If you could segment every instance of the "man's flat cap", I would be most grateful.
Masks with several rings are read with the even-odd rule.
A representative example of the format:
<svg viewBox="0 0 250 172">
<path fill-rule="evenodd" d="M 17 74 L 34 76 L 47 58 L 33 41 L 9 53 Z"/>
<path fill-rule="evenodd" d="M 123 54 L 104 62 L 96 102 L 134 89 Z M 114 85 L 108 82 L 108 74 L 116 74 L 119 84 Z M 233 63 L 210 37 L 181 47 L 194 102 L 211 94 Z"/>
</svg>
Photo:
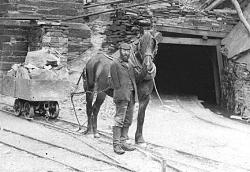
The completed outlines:
<svg viewBox="0 0 250 172">
<path fill-rule="evenodd" d="M 120 45 L 120 49 L 123 49 L 130 50 L 130 45 L 127 43 L 123 43 Z"/>
</svg>

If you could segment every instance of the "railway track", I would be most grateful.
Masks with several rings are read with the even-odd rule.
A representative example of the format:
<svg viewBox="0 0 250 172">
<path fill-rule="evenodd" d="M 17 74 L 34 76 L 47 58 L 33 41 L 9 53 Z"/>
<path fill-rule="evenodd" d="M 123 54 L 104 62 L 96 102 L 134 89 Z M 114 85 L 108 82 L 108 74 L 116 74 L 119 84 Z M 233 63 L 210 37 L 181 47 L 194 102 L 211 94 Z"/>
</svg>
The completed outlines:
<svg viewBox="0 0 250 172">
<path fill-rule="evenodd" d="M 51 161 L 66 167 L 67 168 L 68 168 L 75 171 L 81 172 L 83 170 L 80 170 L 76 168 L 61 162 L 53 159 L 51 158 L 46 157 L 30 151 L 24 149 L 16 146 L 12 144 L 7 143 L 2 141 L 0 141 L 1 144 L 11 148 L 13 148 L 17 150 L 21 151 L 34 156 L 40 158 Z"/>
<path fill-rule="evenodd" d="M 223 162 L 221 162 L 197 155 L 187 152 L 170 148 L 168 147 L 155 144 L 146 141 L 147 147 L 136 146 L 138 152 L 142 153 L 145 156 L 150 157 L 154 161 L 159 162 L 162 167 L 162 171 L 168 169 L 172 171 L 186 171 L 187 169 L 190 171 L 213 171 L 214 168 L 209 166 L 214 165 L 215 165 L 215 169 L 219 168 Z M 70 135 L 75 139 L 79 140 L 79 136 L 82 136 L 82 132 L 77 130 L 79 126 L 76 123 L 68 121 L 62 119 L 58 119 L 49 121 L 44 118 L 39 118 L 39 117 L 32 120 L 34 122 L 49 128 L 62 132 L 66 133 Z M 202 161 L 201 165 L 197 165 L 197 162 L 193 163 L 196 165 L 191 165 L 185 160 L 179 161 L 174 158 L 164 157 L 158 152 L 167 151 L 172 153 L 177 157 L 181 157 L 185 159 L 190 159 L 200 161 Z M 108 144 L 110 147 L 112 144 L 112 134 L 104 131 L 99 130 L 98 132 L 102 137 L 99 139 L 93 139 L 100 143 Z M 94 149 L 110 160 L 116 165 L 122 164 L 110 155 L 109 155 L 104 151 L 102 151 L 95 146 L 92 145 L 92 143 L 87 143 L 86 141 L 82 141 L 83 144 L 87 145 L 91 148 Z M 188 110 L 183 105 L 182 107 L 190 113 L 195 113 L 190 110 Z M 11 105 L 5 104 L 7 107 L 8 105 L 11 109 Z M 82 127 L 86 129 L 83 125 Z M 6 113 L 10 113 L 9 111 Z M 182 102 L 177 102 L 180 103 Z"/>
<path fill-rule="evenodd" d="M 1 128 L 1 130 L 9 134 L 13 137 L 14 136 L 18 136 L 29 141 L 29 148 L 30 147 L 34 147 L 32 146 L 31 146 L 32 142 L 35 142 L 41 144 L 38 146 L 34 146 L 35 147 L 38 147 L 42 145 L 45 145 L 50 147 L 56 150 L 58 149 L 63 150 L 66 154 L 71 154 L 80 158 L 83 157 L 90 160 L 105 164 L 114 168 L 118 169 L 122 171 L 134 172 L 135 170 L 130 168 L 126 165 L 124 165 L 116 160 L 116 159 L 108 155 L 99 149 L 98 146 L 94 145 L 85 139 L 81 139 L 76 136 L 80 136 L 80 134 L 75 133 L 72 131 L 68 131 L 64 129 L 54 126 L 53 127 L 51 123 L 46 123 L 42 120 L 32 120 L 32 122 L 37 123 L 39 124 L 58 131 L 61 132 L 65 133 L 72 136 L 72 137 L 77 138 L 78 141 L 84 144 L 88 147 L 96 152 L 95 156 L 78 151 L 62 146 L 29 136 L 18 132 L 3 128 Z M 75 171 L 85 171 L 78 167 L 74 167 L 73 165 L 70 165 L 60 160 L 55 160 L 54 158 L 50 158 L 46 156 L 44 156 L 32 150 L 28 150 L 30 149 L 26 147 L 24 148 L 19 146 L 20 143 L 17 145 L 9 143 L 7 138 L 5 141 L 1 141 L 0 142 L 1 143 L 5 145 L 25 152 L 32 155 L 58 163 Z M 14 115 L 12 111 L 0 109 L 2 111 L 9 114 Z M 5 104 L 6 105 L 10 106 L 11 105 Z M 22 117 L 22 119 L 26 119 L 24 118 Z M 2 140 L 3 136 L 1 139 Z"/>
<path fill-rule="evenodd" d="M 49 121 L 42 117 L 39 117 L 32 119 L 32 123 L 33 122 L 44 126 L 61 132 L 66 133 L 70 135 L 75 139 L 79 140 L 79 137 L 83 135 L 81 131 L 77 131 L 79 126 L 75 123 L 68 121 L 60 119 L 57 119 Z M 166 169 L 177 172 L 181 171 L 176 165 L 177 163 L 179 167 L 180 163 L 175 161 L 169 160 L 168 159 L 166 163 L 165 158 L 163 158 L 158 152 L 154 152 L 154 151 L 149 149 L 155 148 L 162 147 L 162 146 L 150 143 L 146 143 L 151 146 L 147 148 L 143 148 L 139 146 L 136 146 L 138 152 L 139 152 L 145 156 L 149 157 L 154 161 L 161 165 L 162 171 L 165 171 Z M 110 133 L 103 131 L 98 130 L 98 131 L 102 137 L 99 139 L 94 139 L 96 140 L 100 143 L 104 143 L 109 145 L 110 148 L 112 144 L 112 133 Z M 13 111 L 11 110 L 13 106 L 8 104 L 4 103 L 2 104 L 9 107 L 6 110 L 0 109 L 2 111 L 8 113 L 12 115 L 15 115 Z M 115 161 L 114 163 L 120 164 L 115 158 L 102 151 L 106 156 L 107 157 L 112 160 Z M 91 143 L 86 143 L 86 141 L 82 141 L 83 144 L 87 144 L 88 145 L 93 149 L 93 148 L 99 152 L 101 151 L 95 147 L 97 146 L 92 146 Z M 185 166 L 189 166 L 191 165 L 183 164 L 181 165 Z M 83 126 L 82 126 L 85 130 L 87 128 Z M 24 119 L 26 118 L 22 117 L 20 118 Z"/>
<path fill-rule="evenodd" d="M 100 135 L 105 139 L 95 139 L 98 143 L 93 144 L 93 142 L 88 142 L 85 140 L 83 140 L 79 137 L 83 136 L 82 131 L 77 131 L 78 127 L 79 126 L 75 123 L 68 121 L 59 119 L 51 120 L 47 120 L 46 118 L 42 117 L 38 117 L 33 119 L 28 119 L 35 123 L 39 124 L 51 129 L 68 134 L 69 135 L 75 139 L 88 146 L 101 154 L 105 157 L 112 161 L 113 164 L 110 165 L 116 166 L 126 171 L 135 171 L 125 166 L 120 162 L 115 157 L 100 149 L 97 145 L 101 143 L 106 143 L 110 148 L 112 144 L 111 140 L 112 138 L 112 133 L 108 133 L 103 131 L 99 131 Z M 149 154 L 149 153 L 142 150 L 141 151 L 139 147 L 137 147 L 138 152 L 139 152 L 144 155 L 150 156 L 152 158 L 151 159 L 161 164 L 163 158 L 158 155 L 157 155 L 151 151 L 150 155 Z M 11 105 L 4 103 L 0 103 L 6 107 L 3 110 L 1 107 L 0 111 L 13 115 L 15 115 Z M 181 171 L 176 168 L 171 166 L 171 165 L 166 164 L 163 166 L 172 169 L 171 171 Z M 83 154 L 83 156 L 88 157 L 94 159 L 94 157 L 91 157 L 87 155 Z M 100 161 L 107 163 L 111 163 L 102 160 L 96 159 Z M 20 118 L 24 119 L 26 118 L 22 117 Z"/>
<path fill-rule="evenodd" d="M 89 159 L 93 161 L 97 161 L 108 165 L 114 167 L 114 170 L 120 169 L 124 171 L 135 171 L 121 165 L 110 162 L 107 161 L 100 158 L 98 158 L 79 152 L 69 149 L 69 148 L 50 143 L 24 134 L 7 129 L 1 129 L 6 133 L 9 135 L 5 135 L 1 133 L 1 139 L 0 143 L 5 145 L 19 150 L 35 156 L 55 162 L 71 169 L 75 171 L 86 171 L 83 169 L 87 168 L 82 166 L 78 163 L 70 162 L 59 157 L 58 153 L 62 154 L 68 157 L 72 157 L 72 159 L 78 157 L 77 159 L 81 160 L 86 162 L 86 159 Z M 13 140 L 14 139 L 19 139 L 18 143 L 14 143 L 9 140 Z M 39 151 L 34 150 L 34 148 L 36 148 L 39 147 Z M 47 151 L 49 150 L 54 150 L 52 151 Z M 41 149 L 43 150 L 45 151 L 41 151 Z M 50 154 L 52 155 L 47 155 Z"/>
</svg>

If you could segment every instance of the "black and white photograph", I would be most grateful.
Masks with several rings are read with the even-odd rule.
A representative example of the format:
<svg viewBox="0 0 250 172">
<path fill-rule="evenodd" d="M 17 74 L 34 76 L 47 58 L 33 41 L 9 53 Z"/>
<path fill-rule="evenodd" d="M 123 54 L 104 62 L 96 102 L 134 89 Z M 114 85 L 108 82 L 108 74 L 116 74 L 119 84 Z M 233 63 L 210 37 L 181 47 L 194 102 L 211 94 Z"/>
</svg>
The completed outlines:
<svg viewBox="0 0 250 172">
<path fill-rule="evenodd" d="M 250 0 L 0 0 L 0 172 L 250 172 Z"/>
</svg>

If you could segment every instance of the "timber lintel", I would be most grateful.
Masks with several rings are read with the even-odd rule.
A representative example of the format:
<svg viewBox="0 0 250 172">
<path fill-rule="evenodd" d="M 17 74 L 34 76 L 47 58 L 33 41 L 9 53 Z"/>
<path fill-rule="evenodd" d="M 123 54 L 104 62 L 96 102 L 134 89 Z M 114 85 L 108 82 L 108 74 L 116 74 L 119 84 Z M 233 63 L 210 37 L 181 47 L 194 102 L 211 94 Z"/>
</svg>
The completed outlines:
<svg viewBox="0 0 250 172">
<path fill-rule="evenodd" d="M 157 31 L 163 32 L 176 33 L 184 34 L 195 35 L 211 37 L 221 38 L 225 38 L 228 33 L 229 32 L 223 32 L 209 31 L 194 29 L 189 28 L 185 28 L 169 26 L 157 25 L 156 27 Z"/>
<path fill-rule="evenodd" d="M 175 44 L 189 45 L 193 45 L 210 46 L 215 46 L 220 45 L 221 41 L 220 39 L 209 39 L 205 40 L 201 38 L 187 38 L 171 37 L 163 37 L 162 41 L 159 43 Z"/>
</svg>

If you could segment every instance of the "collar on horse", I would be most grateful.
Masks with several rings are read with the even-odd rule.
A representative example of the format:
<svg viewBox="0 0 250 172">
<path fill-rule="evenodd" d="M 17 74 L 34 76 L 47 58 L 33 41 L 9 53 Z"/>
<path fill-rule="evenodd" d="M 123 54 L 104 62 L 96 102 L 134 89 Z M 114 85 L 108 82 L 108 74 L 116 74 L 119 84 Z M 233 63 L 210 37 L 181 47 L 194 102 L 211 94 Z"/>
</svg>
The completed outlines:
<svg viewBox="0 0 250 172">
<path fill-rule="evenodd" d="M 140 70 L 143 68 L 141 63 L 140 63 L 136 57 L 136 55 L 135 50 L 137 45 L 135 44 L 137 43 L 134 43 L 130 44 L 131 48 L 131 52 L 129 60 L 129 63 L 132 64 L 133 67 Z M 104 56 L 109 59 L 113 61 L 116 57 L 108 55 L 104 53 L 103 54 Z M 138 54 L 141 56 L 141 53 Z"/>
<path fill-rule="evenodd" d="M 130 44 L 131 48 L 131 52 L 129 60 L 129 62 L 136 71 L 138 73 L 140 73 L 141 72 L 143 68 L 142 63 L 141 64 L 136 56 L 136 51 L 138 51 L 138 55 L 141 57 L 142 55 L 138 49 L 138 48 L 140 45 L 140 41 L 138 41 L 140 40 L 136 41 Z M 156 74 L 156 67 L 154 63 L 153 62 L 153 66 L 152 70 L 148 71 L 147 70 L 147 75 L 144 79 L 146 80 L 154 78 Z M 107 58 L 111 60 L 114 60 L 116 57 L 108 55 L 104 53 L 102 54 Z M 157 50 L 157 45 L 154 51 L 154 54 Z M 110 78 L 110 74 L 109 72 L 109 76 Z"/>
</svg>

